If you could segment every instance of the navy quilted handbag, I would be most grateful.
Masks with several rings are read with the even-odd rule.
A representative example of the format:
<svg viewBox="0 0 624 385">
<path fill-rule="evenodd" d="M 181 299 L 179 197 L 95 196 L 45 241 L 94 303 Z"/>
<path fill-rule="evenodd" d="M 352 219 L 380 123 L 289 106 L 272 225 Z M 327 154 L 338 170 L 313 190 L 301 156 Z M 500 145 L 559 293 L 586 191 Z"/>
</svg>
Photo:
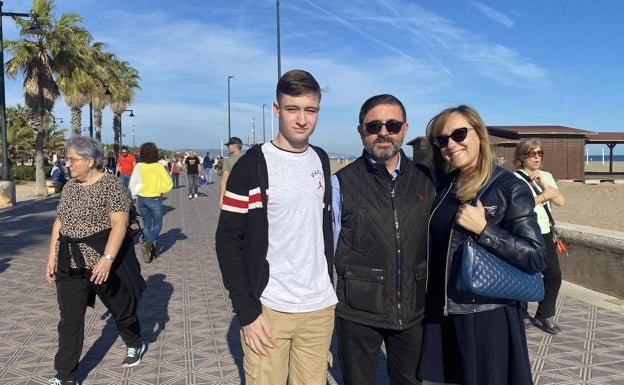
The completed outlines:
<svg viewBox="0 0 624 385">
<path fill-rule="evenodd" d="M 459 294 L 482 297 L 510 299 L 531 302 L 541 301 L 544 296 L 544 289 L 542 273 L 529 274 L 519 269 L 486 250 L 470 237 L 463 244 L 462 257 L 456 287 Z M 498 175 L 496 173 L 473 200 L 475 205 L 481 194 Z"/>
<path fill-rule="evenodd" d="M 544 296 L 543 278 L 541 273 L 529 274 L 515 267 L 487 251 L 470 237 L 463 244 L 462 258 L 457 288 L 459 293 L 482 297 L 501 298 L 532 302 L 536 302 L 542 300 Z"/>
</svg>

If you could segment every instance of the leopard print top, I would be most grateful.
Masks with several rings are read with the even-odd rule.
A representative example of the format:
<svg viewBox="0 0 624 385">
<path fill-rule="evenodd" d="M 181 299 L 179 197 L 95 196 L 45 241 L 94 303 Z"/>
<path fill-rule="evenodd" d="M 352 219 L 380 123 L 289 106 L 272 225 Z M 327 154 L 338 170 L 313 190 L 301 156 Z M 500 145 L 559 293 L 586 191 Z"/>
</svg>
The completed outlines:
<svg viewBox="0 0 624 385">
<path fill-rule="evenodd" d="M 86 237 L 112 227 L 109 214 L 116 212 L 128 212 L 130 205 L 127 190 L 118 178 L 111 174 L 106 173 L 92 185 L 86 186 L 82 185 L 73 179 L 67 182 L 62 191 L 61 199 L 57 208 L 58 218 L 61 224 L 59 233 L 72 238 L 79 238 Z M 85 259 L 85 265 L 87 269 L 92 269 L 101 256 L 92 248 L 82 243 L 78 245 Z M 76 268 L 77 266 L 72 255 L 71 267 Z"/>
</svg>

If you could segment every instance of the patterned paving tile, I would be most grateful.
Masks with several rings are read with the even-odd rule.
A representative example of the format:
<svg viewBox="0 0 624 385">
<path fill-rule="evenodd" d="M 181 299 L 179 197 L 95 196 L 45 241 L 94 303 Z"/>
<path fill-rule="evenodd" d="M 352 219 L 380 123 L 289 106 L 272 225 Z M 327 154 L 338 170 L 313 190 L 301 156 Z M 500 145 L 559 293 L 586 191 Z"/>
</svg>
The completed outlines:
<svg viewBox="0 0 624 385">
<path fill-rule="evenodd" d="M 218 215 L 217 202 L 218 184 L 201 187 L 202 196 L 188 201 L 185 187 L 172 191 L 165 202 L 167 209 L 159 248 L 164 251 L 162 256 L 151 264 L 141 264 L 147 286 L 139 311 L 144 339 L 149 345 L 141 366 L 123 369 L 121 365 L 125 350 L 112 321 L 100 303 L 86 312 L 85 345 L 79 371 L 80 378 L 88 385 L 130 384 L 135 385 L 176 385 L 241 384 L 241 350 L 236 319 L 232 317 L 232 309 L 221 279 L 214 251 L 214 235 Z M 44 272 L 49 230 L 55 215 L 56 197 L 21 203 L 13 208 L 0 210 L 0 325 L 0 383 L 14 385 L 47 384 L 47 379 L 53 375 L 53 362 L 57 346 L 58 309 L 54 286 L 44 281 Z M 557 321 L 564 331 L 553 337 L 533 327 L 526 331 L 535 384 L 577 385 L 582 384 L 605 385 L 624 384 L 624 325 L 621 314 L 602 309 L 562 293 L 558 302 Z M 335 362 L 328 375 L 328 384 L 342 384 L 335 343 L 332 348 Z M 377 384 L 384 385 L 390 383 L 384 373 L 385 359 L 381 357 Z"/>
</svg>

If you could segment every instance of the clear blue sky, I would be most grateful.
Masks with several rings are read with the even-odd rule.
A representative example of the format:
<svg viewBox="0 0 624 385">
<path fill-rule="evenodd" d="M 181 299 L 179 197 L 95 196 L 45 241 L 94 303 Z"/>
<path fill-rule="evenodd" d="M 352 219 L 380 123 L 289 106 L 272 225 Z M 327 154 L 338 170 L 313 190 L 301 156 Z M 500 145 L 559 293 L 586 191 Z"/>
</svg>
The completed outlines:
<svg viewBox="0 0 624 385">
<path fill-rule="evenodd" d="M 624 131 L 624 124 L 620 116 L 624 100 L 624 0 L 555 0 L 472 1 L 378 0 L 280 0 L 282 73 L 298 67 L 313 73 L 325 91 L 322 98 L 320 119 L 311 141 L 329 151 L 358 155 L 362 146 L 356 131 L 358 111 L 365 99 L 379 93 L 392 93 L 405 103 L 410 125 L 407 140 L 423 135 L 427 120 L 446 107 L 468 103 L 478 110 L 488 125 L 560 125 L 593 131 Z M 196 0 L 174 1 L 150 0 L 56 0 L 56 15 L 70 11 L 85 17 L 83 25 L 91 31 L 96 41 L 108 43 L 108 49 L 139 70 L 142 87 L 131 106 L 136 116 L 123 115 L 124 141 L 131 144 L 131 130 L 134 125 L 137 145 L 149 139 L 168 149 L 217 148 L 227 140 L 227 77 L 231 74 L 231 111 L 232 133 L 246 142 L 255 120 L 256 141 L 262 141 L 264 103 L 266 139 L 271 136 L 271 109 L 277 77 L 276 0 Z M 6 80 L 8 107 L 22 101 L 21 80 Z M 27 12 L 33 2 L 26 0 L 4 0 L 4 11 Z M 112 112 L 104 110 L 103 142 L 112 142 Z M 10 18 L 4 18 L 4 39 L 15 38 L 16 30 Z M 69 111 L 60 97 L 53 113 L 69 121 Z M 84 109 L 83 126 L 88 126 L 88 108 Z M 624 154 L 624 144 L 615 147 L 617 154 Z M 600 154 L 600 148 L 591 148 L 591 154 Z"/>
</svg>

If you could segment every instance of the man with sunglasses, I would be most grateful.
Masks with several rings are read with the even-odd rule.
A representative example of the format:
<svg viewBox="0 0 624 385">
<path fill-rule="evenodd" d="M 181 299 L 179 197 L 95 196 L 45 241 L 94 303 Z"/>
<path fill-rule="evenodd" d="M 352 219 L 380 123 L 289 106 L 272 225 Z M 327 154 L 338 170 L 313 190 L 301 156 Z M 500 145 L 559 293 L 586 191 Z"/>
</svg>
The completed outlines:
<svg viewBox="0 0 624 385">
<path fill-rule="evenodd" d="M 375 385 L 381 343 L 385 343 L 389 376 L 392 384 L 420 384 L 416 377 L 421 347 L 426 277 L 427 220 L 435 195 L 435 188 L 429 168 L 409 160 L 401 148 L 408 126 L 404 105 L 395 97 L 387 94 L 370 97 L 360 109 L 358 130 L 365 148 L 361 157 L 332 175 L 335 261 L 338 280 L 336 289 L 339 301 L 336 311 L 339 354 L 345 385 Z"/>
</svg>

